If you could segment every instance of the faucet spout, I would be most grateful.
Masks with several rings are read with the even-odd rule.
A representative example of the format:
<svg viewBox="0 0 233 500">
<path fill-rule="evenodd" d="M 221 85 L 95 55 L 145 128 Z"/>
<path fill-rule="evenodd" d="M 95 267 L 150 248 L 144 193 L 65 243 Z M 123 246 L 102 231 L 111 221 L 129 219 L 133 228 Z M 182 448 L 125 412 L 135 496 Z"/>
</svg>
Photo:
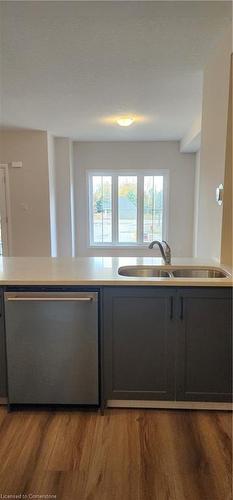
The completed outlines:
<svg viewBox="0 0 233 500">
<path fill-rule="evenodd" d="M 171 264 L 171 249 L 167 242 L 164 240 L 161 242 L 157 240 L 155 240 L 150 243 L 148 248 L 151 249 L 156 245 L 159 247 L 161 255 L 163 259 L 165 264 Z M 164 250 L 163 243 L 165 247 L 165 249 Z"/>
</svg>

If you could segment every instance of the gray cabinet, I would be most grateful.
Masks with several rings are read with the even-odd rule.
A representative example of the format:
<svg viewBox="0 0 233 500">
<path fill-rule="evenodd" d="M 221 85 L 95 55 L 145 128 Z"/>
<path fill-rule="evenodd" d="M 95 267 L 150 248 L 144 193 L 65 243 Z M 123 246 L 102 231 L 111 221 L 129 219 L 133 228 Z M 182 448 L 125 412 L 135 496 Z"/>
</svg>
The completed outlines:
<svg viewBox="0 0 233 500">
<path fill-rule="evenodd" d="M 135 287 L 105 287 L 104 294 L 104 377 L 105 399 L 209 401 L 231 401 L 232 368 L 231 325 L 232 290 L 228 288 L 195 287 L 179 288 L 157 287 L 153 288 Z"/>
<path fill-rule="evenodd" d="M 7 390 L 6 369 L 6 360 L 5 341 L 4 318 L 3 298 L 3 294 L 1 290 L 0 291 L 0 398 L 5 398 L 7 394 Z"/>
<path fill-rule="evenodd" d="M 105 367 L 104 382 L 106 399 L 163 400 L 170 400 L 175 398 L 174 367 L 174 341 L 173 328 L 174 292 L 172 288 L 161 288 L 113 287 L 104 289 L 104 353 Z"/>
<path fill-rule="evenodd" d="M 230 288 L 190 288 L 178 290 L 177 301 L 178 310 L 176 367 L 176 399 L 194 401 L 231 401 L 232 365 L 232 346 L 231 311 L 232 305 Z"/>
</svg>

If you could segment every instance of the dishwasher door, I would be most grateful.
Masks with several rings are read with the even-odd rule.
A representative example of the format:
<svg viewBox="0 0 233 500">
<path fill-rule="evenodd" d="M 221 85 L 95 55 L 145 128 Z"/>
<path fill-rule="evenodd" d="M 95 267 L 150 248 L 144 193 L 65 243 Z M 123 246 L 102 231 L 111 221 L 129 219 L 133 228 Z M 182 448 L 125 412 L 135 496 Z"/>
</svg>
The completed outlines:
<svg viewBox="0 0 233 500">
<path fill-rule="evenodd" d="M 5 292 L 5 299 L 6 341 L 7 353 L 8 387 L 9 404 L 66 404 L 99 405 L 98 362 L 98 293 L 64 292 Z"/>
</svg>

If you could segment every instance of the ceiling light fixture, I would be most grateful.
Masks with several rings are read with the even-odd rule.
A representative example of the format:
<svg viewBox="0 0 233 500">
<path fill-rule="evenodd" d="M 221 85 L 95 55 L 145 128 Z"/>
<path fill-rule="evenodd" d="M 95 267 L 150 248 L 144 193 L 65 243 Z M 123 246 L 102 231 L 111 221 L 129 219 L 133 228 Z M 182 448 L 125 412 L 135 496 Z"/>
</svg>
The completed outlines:
<svg viewBox="0 0 233 500">
<path fill-rule="evenodd" d="M 123 127 L 127 127 L 131 125 L 135 120 L 133 117 L 126 116 L 124 117 L 120 117 L 116 120 L 118 125 Z"/>
</svg>

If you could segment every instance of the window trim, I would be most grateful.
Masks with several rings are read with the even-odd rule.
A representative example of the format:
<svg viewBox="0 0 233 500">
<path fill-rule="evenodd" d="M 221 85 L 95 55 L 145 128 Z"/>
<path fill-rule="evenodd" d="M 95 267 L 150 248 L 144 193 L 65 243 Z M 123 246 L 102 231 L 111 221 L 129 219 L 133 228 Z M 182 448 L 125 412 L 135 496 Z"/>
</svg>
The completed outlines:
<svg viewBox="0 0 233 500">
<path fill-rule="evenodd" d="M 127 249 L 133 249 L 148 248 L 148 243 L 143 242 L 143 232 L 144 194 L 144 189 L 143 180 L 145 176 L 163 176 L 163 230 L 162 239 L 166 240 L 168 239 L 169 217 L 169 169 L 156 169 L 141 169 L 97 170 L 87 170 L 86 175 L 88 199 L 87 200 L 88 225 L 87 246 L 89 248 L 95 248 L 112 249 L 116 248 Z M 112 243 L 94 243 L 93 238 L 93 229 L 92 218 L 93 214 L 92 193 L 92 184 L 91 180 L 93 176 L 112 176 Z M 137 176 L 138 180 L 137 187 L 137 228 L 138 232 L 137 237 L 137 242 L 133 243 L 119 243 L 118 240 L 118 181 L 117 183 L 118 176 Z"/>
</svg>

